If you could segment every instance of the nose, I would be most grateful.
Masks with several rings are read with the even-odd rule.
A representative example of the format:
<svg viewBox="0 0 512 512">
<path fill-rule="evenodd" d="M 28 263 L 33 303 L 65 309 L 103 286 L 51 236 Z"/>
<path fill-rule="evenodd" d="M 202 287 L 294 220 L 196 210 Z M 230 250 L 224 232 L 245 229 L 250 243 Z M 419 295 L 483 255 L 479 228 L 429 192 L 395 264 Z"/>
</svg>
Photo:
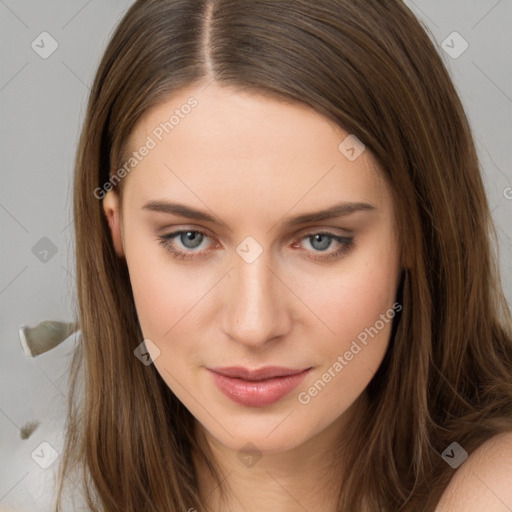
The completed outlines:
<svg viewBox="0 0 512 512">
<path fill-rule="evenodd" d="M 286 287 L 276 275 L 269 264 L 269 259 L 264 251 L 254 262 L 248 263 L 235 254 L 235 263 L 228 275 L 228 285 L 229 289 L 227 302 L 223 310 L 223 327 L 226 334 L 236 341 L 249 347 L 255 348 L 268 345 L 270 341 L 282 336 L 289 332 L 292 323 L 290 313 L 285 303 L 286 299 Z"/>
</svg>

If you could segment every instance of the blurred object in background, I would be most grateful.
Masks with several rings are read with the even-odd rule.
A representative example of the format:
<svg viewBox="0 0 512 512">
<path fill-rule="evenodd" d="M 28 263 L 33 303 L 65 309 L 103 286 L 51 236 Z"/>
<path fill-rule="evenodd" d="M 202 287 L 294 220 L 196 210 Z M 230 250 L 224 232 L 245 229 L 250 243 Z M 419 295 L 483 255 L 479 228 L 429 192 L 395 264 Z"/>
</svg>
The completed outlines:
<svg viewBox="0 0 512 512">
<path fill-rule="evenodd" d="M 35 357 L 56 347 L 72 334 L 78 330 L 78 325 L 73 322 L 68 323 L 57 321 L 42 321 L 36 327 L 31 327 L 24 325 L 19 328 L 20 341 L 26 356 Z"/>
</svg>

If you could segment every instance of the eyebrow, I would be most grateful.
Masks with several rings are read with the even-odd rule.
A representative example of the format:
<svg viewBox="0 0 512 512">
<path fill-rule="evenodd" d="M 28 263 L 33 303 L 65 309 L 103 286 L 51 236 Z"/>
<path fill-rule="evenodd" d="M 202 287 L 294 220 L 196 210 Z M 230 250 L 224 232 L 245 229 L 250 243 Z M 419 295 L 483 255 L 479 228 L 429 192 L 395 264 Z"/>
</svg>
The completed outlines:
<svg viewBox="0 0 512 512">
<path fill-rule="evenodd" d="M 370 211 L 378 209 L 374 205 L 362 202 L 342 202 L 320 211 L 302 214 L 289 219 L 285 221 L 286 225 L 293 226 L 310 222 L 316 222 L 324 220 L 347 216 L 360 211 Z M 144 210 L 174 215 L 196 220 L 214 223 L 218 223 L 218 219 L 214 216 L 202 211 L 180 203 L 157 200 L 146 203 L 143 207 Z"/>
</svg>

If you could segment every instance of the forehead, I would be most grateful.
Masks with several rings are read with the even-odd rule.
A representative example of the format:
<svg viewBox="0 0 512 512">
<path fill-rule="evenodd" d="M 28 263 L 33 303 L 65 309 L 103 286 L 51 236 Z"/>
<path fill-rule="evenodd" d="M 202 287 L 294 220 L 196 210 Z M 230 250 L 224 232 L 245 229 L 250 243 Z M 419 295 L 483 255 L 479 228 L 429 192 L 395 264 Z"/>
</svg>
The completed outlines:
<svg viewBox="0 0 512 512">
<path fill-rule="evenodd" d="M 230 200 L 240 206 L 260 202 L 281 204 L 281 209 L 300 200 L 306 209 L 309 203 L 315 207 L 318 201 L 356 200 L 370 200 L 378 204 L 386 200 L 386 186 L 373 156 L 366 149 L 357 156 L 361 149 L 356 138 L 305 104 L 286 102 L 257 94 L 211 84 L 205 88 L 194 86 L 178 91 L 165 101 L 148 111 L 140 120 L 129 139 L 127 156 L 145 146 L 152 147 L 132 169 L 126 184 L 127 193 L 142 200 L 155 199 L 155 194 L 163 196 L 176 194 L 177 189 L 197 202 L 199 192 L 206 199 L 213 201 L 220 191 L 223 201 Z"/>
</svg>

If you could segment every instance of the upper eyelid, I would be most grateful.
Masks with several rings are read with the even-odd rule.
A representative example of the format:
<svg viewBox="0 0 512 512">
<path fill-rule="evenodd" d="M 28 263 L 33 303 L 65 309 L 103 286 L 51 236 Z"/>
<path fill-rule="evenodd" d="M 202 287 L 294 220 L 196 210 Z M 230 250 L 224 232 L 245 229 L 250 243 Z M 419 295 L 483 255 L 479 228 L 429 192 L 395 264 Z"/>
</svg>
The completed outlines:
<svg viewBox="0 0 512 512">
<path fill-rule="evenodd" d="M 314 226 L 310 228 L 303 228 L 298 231 L 298 233 L 288 237 L 295 239 L 299 237 L 301 238 L 310 235 L 321 233 L 333 234 L 334 236 L 349 237 L 353 235 L 353 230 L 345 228 L 328 228 L 320 226 Z M 215 235 L 210 234 L 211 232 L 209 229 L 201 227 L 181 227 L 172 227 L 167 230 L 163 230 L 162 236 L 176 235 L 178 233 L 190 231 L 202 233 L 206 235 L 210 238 L 217 239 Z M 345 233 L 336 232 L 337 229 Z"/>
</svg>

